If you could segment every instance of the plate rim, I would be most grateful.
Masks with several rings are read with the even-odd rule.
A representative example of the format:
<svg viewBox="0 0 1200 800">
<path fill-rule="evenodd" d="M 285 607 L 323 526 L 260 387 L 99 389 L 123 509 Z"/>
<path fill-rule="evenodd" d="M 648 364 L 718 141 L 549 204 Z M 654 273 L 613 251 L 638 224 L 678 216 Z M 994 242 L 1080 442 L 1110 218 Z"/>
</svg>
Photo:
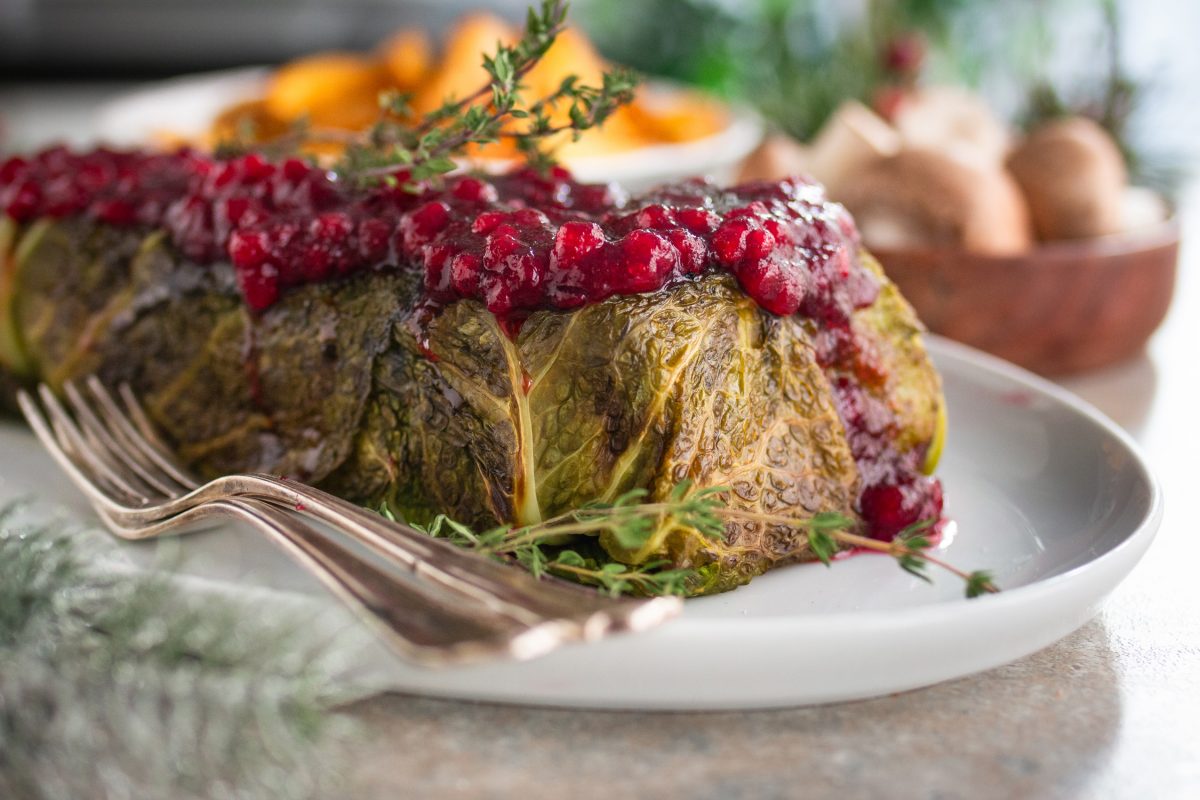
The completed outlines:
<svg viewBox="0 0 1200 800">
<path fill-rule="evenodd" d="M 1162 490 L 1138 444 L 1114 422 L 1088 402 L 1042 377 L 968 346 L 931 336 L 927 340 L 932 355 L 948 357 L 968 372 L 995 377 L 1047 397 L 1086 419 L 1105 439 L 1123 446 L 1139 481 L 1148 493 L 1145 512 L 1112 549 L 1068 570 L 997 594 L 976 598 L 943 598 L 923 605 L 883 610 L 824 611 L 755 618 L 736 615 L 690 618 L 686 614 L 646 634 L 564 647 L 565 662 L 551 666 L 556 653 L 527 663 L 502 663 L 463 667 L 461 672 L 429 672 L 390 660 L 386 672 L 371 673 L 382 689 L 443 698 L 508 705 L 617 711 L 696 712 L 790 708 L 859 700 L 918 689 L 977 674 L 1023 658 L 1068 636 L 1095 615 L 1104 599 L 1133 571 L 1151 544 L 1162 522 Z M 632 688 L 608 686 L 597 672 L 585 672 L 590 683 L 571 675 L 547 685 L 535 681 L 579 663 L 589 648 L 604 648 L 607 643 L 614 649 L 598 655 L 602 665 L 622 656 L 660 667 L 664 657 L 685 653 L 702 657 L 678 667 L 668 689 L 659 677 Z M 887 673 L 842 674 L 829 685 L 814 687 L 794 682 L 795 675 L 819 673 L 829 678 L 823 663 L 810 663 L 805 635 L 828 657 L 899 655 Z M 732 658 L 738 669 L 756 670 L 761 680 L 739 689 L 697 694 L 693 684 L 723 666 L 730 667 Z M 910 658 L 914 645 L 921 654 L 925 647 L 940 648 L 940 656 Z M 1048 599 L 1056 611 L 1050 618 L 1038 614 Z M 639 639 L 656 639 L 645 651 Z M 829 656 L 830 642 L 838 642 L 835 656 Z M 957 643 L 947 645 L 946 636 L 953 634 Z M 726 652 L 711 654 L 713 643 Z"/>
<path fill-rule="evenodd" d="M 1135 568 L 1160 528 L 1163 504 L 1161 487 L 1137 444 L 1119 426 L 1086 401 L 1038 376 L 971 347 L 929 336 L 929 352 L 974 386 L 987 377 L 1001 380 L 1001 387 L 984 387 L 995 394 L 1008 387 L 1026 389 L 1087 420 L 1096 435 L 1123 448 L 1138 487 L 1147 491 L 1145 512 L 1109 550 L 1074 567 L 997 594 L 971 599 L 941 596 L 924 604 L 877 610 L 790 611 L 781 615 L 683 615 L 650 632 L 567 646 L 544 657 L 525 662 L 494 662 L 433 671 L 400 661 L 369 633 L 349 624 L 353 618 L 329 598 L 301 591 L 220 579 L 184 572 L 175 577 L 243 604 L 251 602 L 246 593 L 275 596 L 283 604 L 294 603 L 336 626 L 341 679 L 362 691 L 398 691 L 434 697 L 537 707 L 679 711 L 784 708 L 869 698 L 966 677 L 1020 659 L 1072 633 L 1095 614 L 1102 602 Z M 827 660 L 842 662 L 852 657 L 889 658 L 886 675 L 873 668 L 829 674 Z M 698 685 L 713 687 L 714 670 L 751 669 L 759 679 L 700 693 Z M 653 671 L 632 685 L 609 680 L 646 667 L 655 670 L 674 664 L 664 675 Z M 796 682 L 796 676 L 819 674 L 823 684 Z"/>
<path fill-rule="evenodd" d="M 1084 575 L 1123 558 L 1128 550 L 1150 546 L 1160 527 L 1164 510 L 1162 488 L 1141 448 L 1126 431 L 1096 407 L 1077 395 L 1045 378 L 1005 360 L 964 344 L 927 332 L 924 337 L 931 354 L 946 355 L 971 368 L 977 368 L 1033 389 L 1076 412 L 1120 444 L 1129 455 L 1148 491 L 1146 512 L 1117 545 L 1101 554 L 1065 571 L 999 592 L 970 599 L 960 596 L 920 605 L 886 610 L 845 610 L 795 614 L 764 619 L 740 618 L 691 619 L 685 616 L 672 621 L 667 627 L 674 628 L 702 625 L 706 628 L 734 625 L 740 628 L 761 624 L 793 626 L 797 628 L 818 627 L 852 618 L 855 625 L 921 625 L 936 621 L 936 617 L 960 613 L 963 607 L 1003 611 L 1006 606 L 1033 604 L 1045 594 L 1055 594 L 1061 585 L 1075 583 Z"/>
</svg>

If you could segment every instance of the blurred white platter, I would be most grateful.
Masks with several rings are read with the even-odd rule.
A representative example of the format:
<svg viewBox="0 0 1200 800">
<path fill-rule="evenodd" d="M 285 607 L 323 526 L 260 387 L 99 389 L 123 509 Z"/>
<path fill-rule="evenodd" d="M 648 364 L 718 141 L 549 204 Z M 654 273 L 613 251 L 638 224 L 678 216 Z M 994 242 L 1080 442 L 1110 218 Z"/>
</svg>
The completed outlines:
<svg viewBox="0 0 1200 800">
<path fill-rule="evenodd" d="M 964 569 L 991 569 L 1004 593 L 966 601 L 960 580 L 939 572 L 930 586 L 901 571 L 890 558 L 863 554 L 825 567 L 813 564 L 779 569 L 732 593 L 688 601 L 681 617 L 652 632 L 566 648 L 535 661 L 429 670 L 402 663 L 363 633 L 316 583 L 263 540 L 235 527 L 191 535 L 182 540 L 181 590 L 214 592 L 245 601 L 254 614 L 266 614 L 272 604 L 309 609 L 322 625 L 341 632 L 342 659 L 352 677 L 374 688 L 449 697 L 540 705 L 686 710 L 775 707 L 863 698 L 912 689 L 978 672 L 1023 657 L 1069 634 L 1090 618 L 1106 595 L 1128 574 L 1148 547 L 1160 523 L 1162 507 L 1159 487 L 1132 442 L 1117 426 L 1075 396 L 1013 366 L 960 345 L 931 337 L 931 351 L 944 377 L 951 431 L 940 469 L 955 530 L 938 545 L 938 555 Z M 23 427 L 0 421 L 0 501 L 30 493 L 92 517 L 85 503 Z M 153 543 L 119 545 L 134 563 L 149 563 L 156 553 Z"/>
<path fill-rule="evenodd" d="M 225 107 L 262 96 L 269 71 L 264 68 L 248 68 L 179 77 L 161 82 L 118 96 L 98 109 L 94 131 L 98 140 L 115 146 L 130 147 L 161 141 L 165 135 L 187 139 L 201 137 L 208 131 L 213 120 Z M 737 165 L 756 147 L 762 136 L 762 122 L 753 112 L 736 106 L 731 113 L 728 127 L 710 136 L 684 143 L 658 145 L 620 153 L 573 159 L 565 162 L 579 180 L 590 182 L 615 181 L 634 191 L 692 175 L 709 175 L 721 183 L 732 180 Z M 647 88 L 652 92 L 671 93 L 670 85 L 651 82 Z"/>
</svg>

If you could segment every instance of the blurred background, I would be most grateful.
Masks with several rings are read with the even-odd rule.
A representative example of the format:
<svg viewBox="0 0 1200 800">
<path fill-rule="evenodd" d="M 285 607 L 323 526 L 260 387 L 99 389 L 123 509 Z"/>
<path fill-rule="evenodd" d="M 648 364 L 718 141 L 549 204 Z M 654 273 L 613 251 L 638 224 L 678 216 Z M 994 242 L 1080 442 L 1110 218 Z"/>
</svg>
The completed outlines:
<svg viewBox="0 0 1200 800">
<path fill-rule="evenodd" d="M 812 175 L 853 212 L 862 235 L 931 328 L 1051 375 L 1094 368 L 1130 358 L 1162 321 L 1174 294 L 1181 214 L 1200 151 L 1200 3 L 1191 0 L 573 0 L 570 31 L 529 78 L 532 93 L 550 93 L 567 73 L 593 83 L 612 64 L 630 65 L 649 77 L 648 86 L 601 130 L 559 143 L 558 155 L 582 180 L 620 182 L 634 190 L 694 173 L 723 181 Z M 361 132 L 377 117 L 380 90 L 410 93 L 416 112 L 431 110 L 443 97 L 468 95 L 483 82 L 480 53 L 517 36 L 528 3 L 518 0 L 0 0 L 0 153 L 29 151 L 51 142 L 204 147 L 268 143 L 297 123 Z M 1075 317 L 1051 325 L 1033 293 L 1079 295 Z M 517 154 L 502 142 L 472 154 L 501 163 Z M 1018 309 L 1034 316 L 1022 327 L 1011 324 Z M 337 155 L 314 147 L 315 158 Z"/>
<path fill-rule="evenodd" d="M 1190 135 L 1200 97 L 1193 77 L 1200 74 L 1200 49 L 1193 45 L 1200 28 L 1200 4 L 1186 0 L 1009 0 L 999 3 L 976 0 L 575 0 L 571 18 L 590 35 L 605 55 L 656 75 L 664 75 L 748 100 L 785 130 L 802 138 L 810 137 L 843 97 L 867 98 L 890 79 L 885 53 L 891 45 L 896 62 L 913 57 L 902 38 L 916 31 L 926 52 L 921 68 L 924 80 L 963 82 L 980 89 L 1003 114 L 1016 120 L 1045 112 L 1048 103 L 1066 103 L 1108 120 L 1158 167 L 1169 167 L 1196 150 L 1195 137 Z M 519 0 L 0 0 L 0 81 L 49 80 L 127 80 L 249 64 L 275 63 L 318 50 L 368 50 L 396 28 L 419 26 L 440 37 L 464 11 L 485 8 L 518 22 L 527 4 Z"/>
</svg>

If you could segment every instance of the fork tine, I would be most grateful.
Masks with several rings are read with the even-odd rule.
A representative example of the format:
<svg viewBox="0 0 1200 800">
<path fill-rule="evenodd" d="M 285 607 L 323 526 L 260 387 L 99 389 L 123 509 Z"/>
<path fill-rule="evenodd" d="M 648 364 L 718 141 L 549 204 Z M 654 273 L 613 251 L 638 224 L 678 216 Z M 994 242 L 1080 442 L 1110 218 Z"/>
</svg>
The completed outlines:
<svg viewBox="0 0 1200 800">
<path fill-rule="evenodd" d="M 111 428 L 97 413 L 92 404 L 71 380 L 64 384 L 66 399 L 78 425 L 90 439 L 94 447 L 108 456 L 110 461 L 119 462 L 134 474 L 125 476 L 131 479 L 135 476 L 146 488 L 158 491 L 163 497 L 152 499 L 162 499 L 178 495 L 181 489 L 156 475 L 144 466 L 137 451 L 130 448 L 120 440 Z"/>
<path fill-rule="evenodd" d="M 122 384 L 117 388 L 125 408 L 126 414 L 122 415 L 115 402 L 105 387 L 96 380 L 95 382 L 102 396 L 106 397 L 109 403 L 143 453 L 157 466 L 186 488 L 193 489 L 200 485 L 200 481 L 181 468 L 170 454 L 170 449 L 163 443 L 136 396 L 128 384 Z"/>
<path fill-rule="evenodd" d="M 615 630 L 642 630 L 677 613 L 681 603 L 674 597 L 637 602 L 563 596 L 565 590 L 507 570 L 503 566 L 416 533 L 389 536 L 361 520 L 369 512 L 329 496 L 333 504 L 325 508 L 321 491 L 259 475 L 229 475 L 184 494 L 178 489 L 196 484 L 162 445 L 148 417 L 127 385 L 119 387 L 122 404 L 96 379 L 88 379 L 86 392 L 73 385 L 65 386 L 66 400 L 62 402 L 44 383 L 36 392 L 18 391 L 18 401 L 35 433 L 60 465 L 89 498 L 112 533 L 126 539 L 146 538 L 186 529 L 232 515 L 250 522 L 273 539 L 359 613 L 377 619 L 401 651 L 437 664 L 473 655 L 501 654 L 519 658 L 538 654 L 569 640 L 591 640 Z M 291 509 L 316 516 L 392 566 L 382 571 L 354 548 L 348 548 L 292 519 Z M 181 485 L 152 503 L 135 484 L 152 476 L 166 488 L 173 479 Z M 393 587 L 395 567 L 402 567 L 412 588 L 401 594 Z M 423 629 L 409 618 L 414 612 L 440 615 Z M 445 628 L 447 635 L 425 643 L 422 635 Z"/>
<path fill-rule="evenodd" d="M 142 505 L 148 505 L 151 501 L 144 490 L 139 488 L 122 476 L 121 470 L 89 443 L 75 421 L 48 386 L 44 383 L 38 385 L 38 393 L 42 406 L 56 434 L 60 447 L 78 463 L 81 459 L 89 468 L 81 471 L 115 489 L 114 494 L 123 494 Z"/>
<path fill-rule="evenodd" d="M 61 441 L 46 413 L 32 394 L 21 389 L 17 394 L 18 405 L 34 433 L 53 458 L 68 475 L 78 488 L 84 491 L 91 501 L 102 505 L 107 508 L 117 508 L 116 501 L 111 498 L 108 493 L 115 492 L 115 487 L 107 486 L 98 478 L 93 478 L 91 465 L 83 462 L 70 454 Z"/>
<path fill-rule="evenodd" d="M 136 428 L 107 387 L 94 374 L 85 378 L 85 385 L 93 401 L 94 408 L 102 419 L 106 427 L 128 457 L 136 461 L 148 475 L 153 475 L 170 497 L 193 490 L 200 482 L 181 472 L 172 458 L 167 458 L 153 447 Z"/>
</svg>

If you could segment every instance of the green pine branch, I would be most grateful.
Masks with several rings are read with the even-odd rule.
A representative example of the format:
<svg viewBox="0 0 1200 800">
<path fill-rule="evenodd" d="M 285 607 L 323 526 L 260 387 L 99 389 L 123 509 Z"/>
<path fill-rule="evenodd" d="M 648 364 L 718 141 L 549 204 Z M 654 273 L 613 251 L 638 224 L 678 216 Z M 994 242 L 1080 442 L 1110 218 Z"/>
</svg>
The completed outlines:
<svg viewBox="0 0 1200 800">
<path fill-rule="evenodd" d="M 20 524 L 12 508 L 0 512 L 0 797 L 39 799 L 152 797 L 195 798 L 314 798 L 330 796 L 340 780 L 334 764 L 350 729 L 336 709 L 341 699 L 321 667 L 322 654 L 301 636 L 303 626 L 245 618 L 236 606 L 207 598 L 188 600 L 159 575 L 103 575 L 88 565 L 96 556 L 80 546 L 79 536 L 60 524 L 34 528 Z"/>
</svg>

